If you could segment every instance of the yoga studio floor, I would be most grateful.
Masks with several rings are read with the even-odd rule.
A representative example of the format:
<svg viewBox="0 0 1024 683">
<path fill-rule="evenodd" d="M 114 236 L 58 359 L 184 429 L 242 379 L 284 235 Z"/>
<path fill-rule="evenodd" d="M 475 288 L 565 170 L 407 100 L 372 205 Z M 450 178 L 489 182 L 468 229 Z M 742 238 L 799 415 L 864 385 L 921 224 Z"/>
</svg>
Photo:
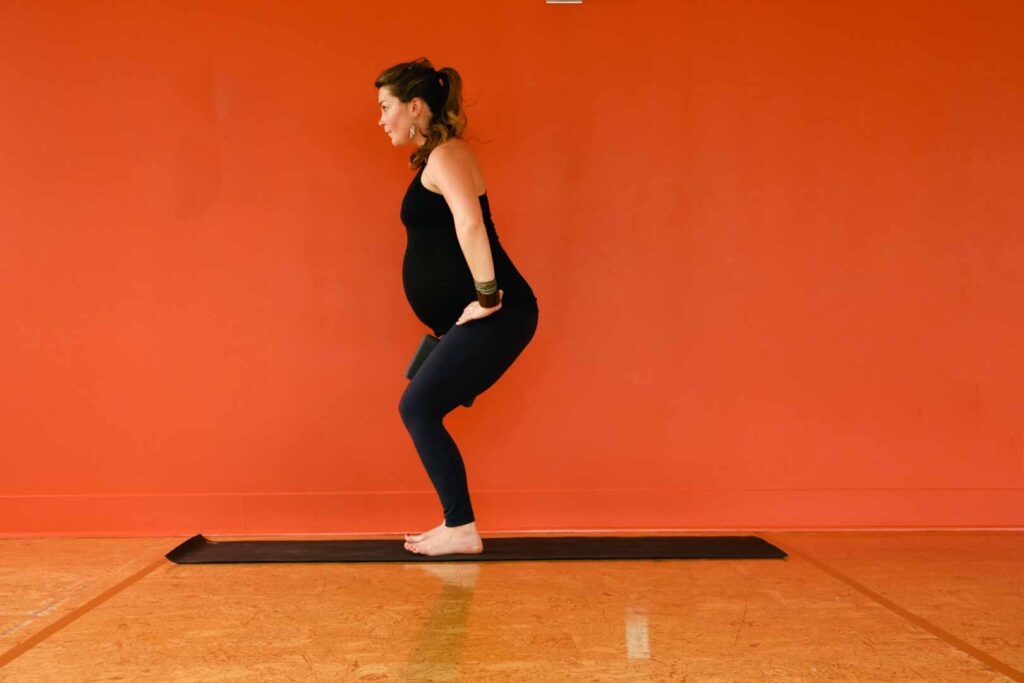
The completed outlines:
<svg viewBox="0 0 1024 683">
<path fill-rule="evenodd" d="M 121 539 L 0 539 L 0 682 L 125 681 L 723 681 L 978 682 L 1024 680 L 1024 532 L 757 533 L 789 554 L 786 559 L 242 564 L 178 565 L 163 556 L 188 536 Z"/>
</svg>

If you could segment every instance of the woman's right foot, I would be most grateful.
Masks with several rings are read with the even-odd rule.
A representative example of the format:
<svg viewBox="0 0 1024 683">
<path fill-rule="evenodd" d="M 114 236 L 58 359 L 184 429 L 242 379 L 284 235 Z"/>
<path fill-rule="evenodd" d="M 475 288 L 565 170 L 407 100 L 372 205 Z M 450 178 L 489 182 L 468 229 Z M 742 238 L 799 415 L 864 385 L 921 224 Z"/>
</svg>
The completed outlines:
<svg viewBox="0 0 1024 683">
<path fill-rule="evenodd" d="M 420 542 L 437 534 L 444 530 L 446 526 L 444 520 L 442 523 L 436 527 L 428 531 L 418 534 L 406 534 L 405 537 L 406 541 L 411 542 Z"/>
</svg>

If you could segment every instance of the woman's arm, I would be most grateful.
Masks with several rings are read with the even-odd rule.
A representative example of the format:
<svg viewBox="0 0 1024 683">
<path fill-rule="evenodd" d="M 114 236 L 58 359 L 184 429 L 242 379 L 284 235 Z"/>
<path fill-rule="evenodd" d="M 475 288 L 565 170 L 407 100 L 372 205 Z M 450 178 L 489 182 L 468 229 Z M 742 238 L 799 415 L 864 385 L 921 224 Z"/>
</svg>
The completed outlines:
<svg viewBox="0 0 1024 683">
<path fill-rule="evenodd" d="M 495 279 L 495 271 L 485 224 L 476 224 L 456 227 L 456 234 L 470 270 L 476 282 L 488 282 Z"/>
<path fill-rule="evenodd" d="M 486 282 L 495 279 L 493 260 L 473 175 L 473 161 L 470 148 L 460 145 L 444 144 L 431 152 L 431 180 L 441 191 L 453 215 L 457 237 L 475 282 Z"/>
</svg>

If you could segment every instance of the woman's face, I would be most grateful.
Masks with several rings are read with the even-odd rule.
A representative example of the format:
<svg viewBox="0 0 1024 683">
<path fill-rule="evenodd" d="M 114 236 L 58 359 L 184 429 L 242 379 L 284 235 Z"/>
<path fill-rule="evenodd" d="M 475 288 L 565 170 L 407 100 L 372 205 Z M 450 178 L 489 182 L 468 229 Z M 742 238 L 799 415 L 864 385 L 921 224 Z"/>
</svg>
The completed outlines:
<svg viewBox="0 0 1024 683">
<path fill-rule="evenodd" d="M 393 145 L 401 145 L 408 137 L 408 131 L 411 124 L 411 120 L 405 106 L 384 87 L 380 87 L 379 96 L 380 117 L 379 124 L 383 126 L 385 131 L 389 136 Z M 404 130 L 406 135 L 401 135 Z"/>
<path fill-rule="evenodd" d="M 421 145 L 425 140 L 421 132 L 430 121 L 430 113 L 421 98 L 415 97 L 408 103 L 403 103 L 390 93 L 385 85 L 379 89 L 378 101 L 381 112 L 379 121 L 395 146 L 411 143 Z M 415 122 L 417 130 L 414 140 L 409 140 L 409 129 Z"/>
</svg>

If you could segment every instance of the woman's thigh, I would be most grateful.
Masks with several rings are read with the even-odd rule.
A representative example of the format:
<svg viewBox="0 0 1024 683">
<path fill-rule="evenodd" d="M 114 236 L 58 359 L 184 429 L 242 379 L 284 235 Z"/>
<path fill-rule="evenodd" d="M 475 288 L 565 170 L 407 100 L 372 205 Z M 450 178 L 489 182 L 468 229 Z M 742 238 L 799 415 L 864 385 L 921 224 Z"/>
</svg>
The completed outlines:
<svg viewBox="0 0 1024 683">
<path fill-rule="evenodd" d="M 538 313 L 512 308 L 503 308 L 490 316 L 469 321 L 461 325 L 452 325 L 418 370 L 406 390 L 403 400 L 415 401 L 445 415 L 457 406 L 487 390 L 500 378 L 522 352 L 534 336 L 538 320 Z"/>
</svg>

